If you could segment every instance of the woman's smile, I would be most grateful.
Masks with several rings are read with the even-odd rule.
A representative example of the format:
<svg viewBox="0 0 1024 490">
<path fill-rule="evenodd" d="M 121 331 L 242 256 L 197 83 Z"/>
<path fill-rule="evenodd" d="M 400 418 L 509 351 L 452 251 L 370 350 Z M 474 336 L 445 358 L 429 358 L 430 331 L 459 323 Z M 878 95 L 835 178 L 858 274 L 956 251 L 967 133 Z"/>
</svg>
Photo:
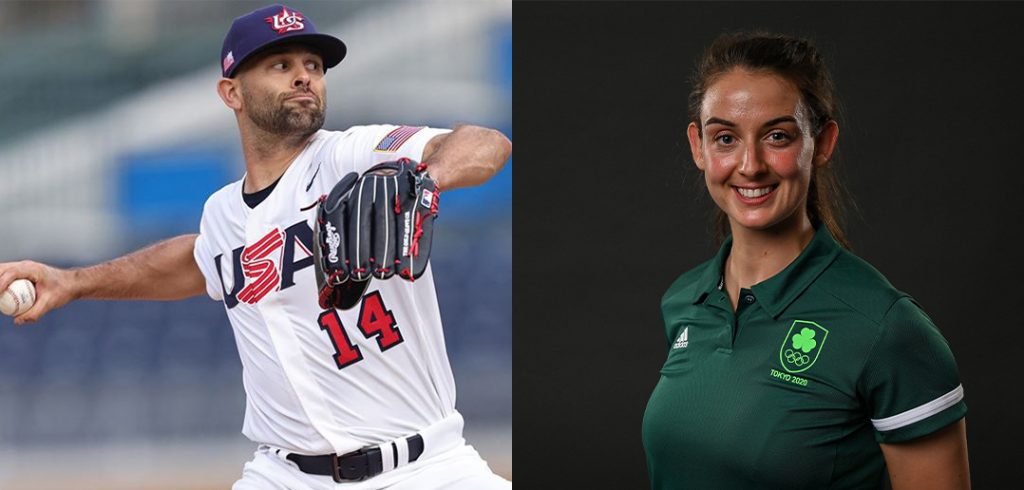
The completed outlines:
<svg viewBox="0 0 1024 490">
<path fill-rule="evenodd" d="M 778 184 L 755 187 L 746 187 L 732 186 L 739 200 L 745 204 L 750 205 L 759 205 L 768 201 L 774 194 L 775 189 L 777 189 Z"/>
</svg>

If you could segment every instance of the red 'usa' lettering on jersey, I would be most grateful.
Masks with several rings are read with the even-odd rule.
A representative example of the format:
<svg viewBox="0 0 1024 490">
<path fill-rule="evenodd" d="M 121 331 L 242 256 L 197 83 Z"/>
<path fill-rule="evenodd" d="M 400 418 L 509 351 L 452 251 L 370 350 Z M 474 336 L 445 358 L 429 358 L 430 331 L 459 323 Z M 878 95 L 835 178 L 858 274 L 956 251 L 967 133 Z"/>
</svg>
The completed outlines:
<svg viewBox="0 0 1024 490">
<path fill-rule="evenodd" d="M 255 279 L 239 292 L 238 297 L 239 301 L 250 304 L 254 304 L 258 302 L 270 292 L 276 289 L 280 283 L 280 277 L 275 263 L 270 256 L 279 250 L 284 243 L 284 235 L 279 228 L 274 228 L 258 241 L 244 250 L 241 256 L 241 265 L 246 278 Z"/>
</svg>

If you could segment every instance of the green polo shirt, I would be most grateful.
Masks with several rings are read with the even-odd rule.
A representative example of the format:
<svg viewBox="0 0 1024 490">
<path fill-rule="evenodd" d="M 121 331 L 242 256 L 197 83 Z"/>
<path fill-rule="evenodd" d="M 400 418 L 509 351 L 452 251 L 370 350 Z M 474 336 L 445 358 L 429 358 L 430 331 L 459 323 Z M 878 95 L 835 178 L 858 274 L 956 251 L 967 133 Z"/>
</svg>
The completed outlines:
<svg viewBox="0 0 1024 490">
<path fill-rule="evenodd" d="M 661 300 L 667 338 L 668 356 L 643 418 L 643 440 L 653 489 L 859 489 L 880 487 L 885 467 L 879 444 L 905 441 L 930 434 L 964 417 L 966 410 L 957 368 L 948 344 L 913 298 L 893 287 L 876 269 L 838 245 L 823 225 L 797 259 L 775 276 L 740 292 L 736 313 L 721 286 L 724 261 L 731 247 L 731 238 L 724 243 L 715 258 L 680 276 Z"/>
</svg>

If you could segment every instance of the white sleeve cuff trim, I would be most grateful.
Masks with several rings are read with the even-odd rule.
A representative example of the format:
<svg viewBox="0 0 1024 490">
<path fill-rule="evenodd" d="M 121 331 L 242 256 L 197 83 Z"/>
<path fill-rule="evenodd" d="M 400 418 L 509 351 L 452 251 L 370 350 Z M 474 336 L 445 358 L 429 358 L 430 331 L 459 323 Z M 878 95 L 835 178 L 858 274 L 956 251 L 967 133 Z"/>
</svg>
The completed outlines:
<svg viewBox="0 0 1024 490">
<path fill-rule="evenodd" d="M 936 399 L 917 407 L 892 416 L 880 419 L 871 419 L 871 421 L 877 431 L 888 431 L 904 427 L 928 418 L 951 407 L 963 399 L 963 391 L 962 384 L 957 386 L 954 390 Z"/>
</svg>

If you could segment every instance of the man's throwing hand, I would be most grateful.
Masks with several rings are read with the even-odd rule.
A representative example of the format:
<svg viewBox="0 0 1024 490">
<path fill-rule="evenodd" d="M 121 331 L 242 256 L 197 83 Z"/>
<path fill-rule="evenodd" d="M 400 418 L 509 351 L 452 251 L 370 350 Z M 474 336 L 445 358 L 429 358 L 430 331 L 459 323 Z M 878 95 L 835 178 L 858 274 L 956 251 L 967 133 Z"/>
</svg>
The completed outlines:
<svg viewBox="0 0 1024 490">
<path fill-rule="evenodd" d="M 15 324 L 21 325 L 37 321 L 41 317 L 50 310 L 60 307 L 74 299 L 72 284 L 73 271 L 58 269 L 34 261 L 22 261 L 18 262 L 0 263 L 0 291 L 5 291 L 17 279 L 27 279 L 34 284 L 36 293 L 35 302 L 28 310 L 21 313 L 14 317 Z"/>
</svg>

